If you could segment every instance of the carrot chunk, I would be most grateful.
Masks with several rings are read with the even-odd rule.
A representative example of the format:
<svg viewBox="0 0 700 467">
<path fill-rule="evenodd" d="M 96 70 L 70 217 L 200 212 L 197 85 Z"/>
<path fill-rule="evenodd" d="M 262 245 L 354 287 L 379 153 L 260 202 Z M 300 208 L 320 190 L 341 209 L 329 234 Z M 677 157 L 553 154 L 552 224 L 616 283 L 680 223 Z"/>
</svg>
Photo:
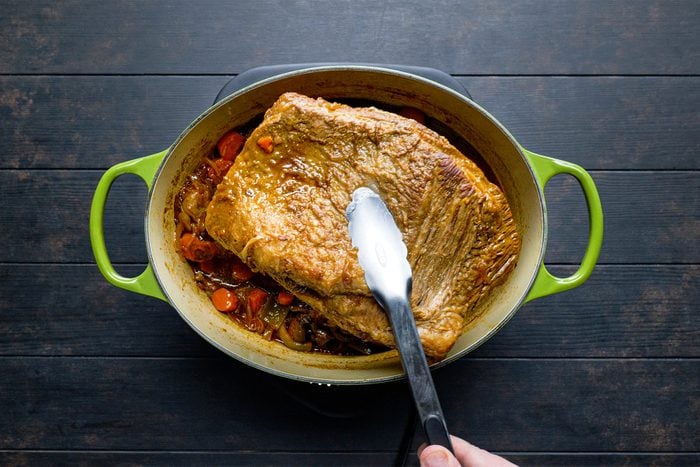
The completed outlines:
<svg viewBox="0 0 700 467">
<path fill-rule="evenodd" d="M 239 282 L 244 282 L 250 280 L 254 276 L 254 272 L 244 263 L 240 261 L 235 261 L 231 266 L 231 275 L 233 279 Z"/>
<path fill-rule="evenodd" d="M 229 313 L 236 310 L 239 305 L 239 300 L 237 296 L 231 291 L 225 288 L 220 288 L 215 290 L 211 298 L 214 305 L 217 310 L 223 313 Z"/>
<path fill-rule="evenodd" d="M 260 310 L 266 301 L 268 297 L 268 293 L 264 290 L 259 288 L 253 288 L 248 294 L 248 306 L 250 311 L 255 315 Z"/>
<path fill-rule="evenodd" d="M 277 302 L 281 305 L 286 306 L 291 305 L 294 299 L 294 295 L 286 291 L 280 291 L 277 296 Z"/>
<path fill-rule="evenodd" d="M 182 252 L 185 258 L 191 261 L 198 262 L 209 261 L 217 254 L 218 250 L 217 246 L 213 242 L 205 240 L 201 240 L 191 233 L 184 233 L 180 239 L 180 244 Z"/>
<path fill-rule="evenodd" d="M 267 135 L 269 136 L 264 136 L 259 138 L 257 141 L 257 145 L 265 152 L 269 154 L 273 152 L 273 140 L 272 136 Z"/>
<path fill-rule="evenodd" d="M 229 161 L 233 161 L 240 152 L 245 142 L 245 137 L 237 131 L 230 131 L 220 138 L 220 139 L 217 143 L 217 148 L 222 159 Z"/>
<path fill-rule="evenodd" d="M 220 158 L 212 160 L 207 170 L 207 177 L 213 182 L 218 185 L 223 179 L 233 164 L 233 162 L 225 159 Z"/>
</svg>

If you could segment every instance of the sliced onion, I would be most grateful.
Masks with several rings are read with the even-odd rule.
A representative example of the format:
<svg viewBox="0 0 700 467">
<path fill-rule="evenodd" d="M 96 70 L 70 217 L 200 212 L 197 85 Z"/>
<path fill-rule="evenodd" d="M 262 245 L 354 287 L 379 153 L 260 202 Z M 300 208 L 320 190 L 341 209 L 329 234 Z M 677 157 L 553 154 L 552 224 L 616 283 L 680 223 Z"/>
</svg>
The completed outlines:
<svg viewBox="0 0 700 467">
<path fill-rule="evenodd" d="M 289 326 L 287 330 L 290 336 L 297 342 L 302 343 L 307 341 L 306 332 L 303 326 L 298 318 L 292 318 L 289 323 Z"/>
<path fill-rule="evenodd" d="M 289 348 L 293 350 L 302 351 L 310 351 L 312 348 L 312 343 L 310 342 L 300 343 L 295 341 L 289 334 L 286 328 L 287 327 L 283 325 L 278 328 L 278 334 L 283 343 Z"/>
<path fill-rule="evenodd" d="M 183 197 L 181 209 L 184 212 L 192 218 L 196 219 L 200 217 L 203 212 L 205 211 L 209 201 L 209 188 L 196 181 L 193 182 Z"/>
<path fill-rule="evenodd" d="M 178 220 L 181 225 L 189 230 L 191 230 L 191 219 L 189 215 L 183 210 L 182 209 L 178 215 Z"/>
</svg>

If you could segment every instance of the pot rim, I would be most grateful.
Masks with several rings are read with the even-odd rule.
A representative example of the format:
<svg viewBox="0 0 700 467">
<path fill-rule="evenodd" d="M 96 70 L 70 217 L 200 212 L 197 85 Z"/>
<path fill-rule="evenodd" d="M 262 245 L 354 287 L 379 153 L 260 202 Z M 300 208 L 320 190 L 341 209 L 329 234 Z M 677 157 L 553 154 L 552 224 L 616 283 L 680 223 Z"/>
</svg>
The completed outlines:
<svg viewBox="0 0 700 467">
<path fill-rule="evenodd" d="M 167 150 L 154 175 L 152 187 L 148 194 L 144 221 L 145 225 L 146 249 L 149 262 L 153 267 L 153 272 L 160 287 L 168 301 L 186 323 L 208 342 L 218 349 L 242 363 L 268 373 L 294 380 L 318 384 L 340 385 L 377 384 L 405 379 L 405 373 L 367 379 L 362 378 L 337 380 L 312 377 L 290 373 L 266 366 L 250 360 L 226 348 L 197 326 L 175 303 L 168 287 L 164 286 L 159 268 L 154 261 L 148 223 L 150 218 L 154 188 L 174 150 L 187 135 L 208 116 L 234 99 L 253 90 L 284 79 L 320 72 L 357 72 L 378 73 L 395 76 L 435 87 L 474 108 L 488 119 L 509 141 L 524 164 L 536 188 L 540 206 L 542 229 L 541 241 L 535 271 L 529 278 L 521 293 L 508 313 L 477 340 L 459 351 L 431 365 L 431 369 L 440 368 L 459 359 L 472 352 L 486 342 L 508 323 L 524 303 L 538 275 L 537 271 L 543 263 L 548 239 L 548 219 L 545 198 L 534 171 L 522 148 L 509 131 L 495 117 L 473 100 L 442 84 L 415 74 L 379 66 L 366 65 L 340 64 L 338 65 L 318 65 L 291 71 L 272 76 L 250 84 L 231 94 L 207 108 L 190 123 L 178 136 Z M 385 354 L 397 352 L 392 349 Z"/>
</svg>

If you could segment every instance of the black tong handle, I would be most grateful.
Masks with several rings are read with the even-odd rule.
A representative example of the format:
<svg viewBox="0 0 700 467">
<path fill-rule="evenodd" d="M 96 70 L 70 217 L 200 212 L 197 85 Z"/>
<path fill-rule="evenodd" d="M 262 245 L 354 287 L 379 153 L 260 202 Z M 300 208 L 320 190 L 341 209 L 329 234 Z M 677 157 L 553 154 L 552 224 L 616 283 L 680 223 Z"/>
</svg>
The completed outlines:
<svg viewBox="0 0 700 467">
<path fill-rule="evenodd" d="M 413 314 L 407 299 L 394 299 L 384 300 L 374 295 L 388 314 L 397 344 L 404 370 L 406 372 L 416 407 L 424 432 L 429 444 L 434 445 L 440 445 L 454 452 L 443 414 L 413 316 Z"/>
</svg>

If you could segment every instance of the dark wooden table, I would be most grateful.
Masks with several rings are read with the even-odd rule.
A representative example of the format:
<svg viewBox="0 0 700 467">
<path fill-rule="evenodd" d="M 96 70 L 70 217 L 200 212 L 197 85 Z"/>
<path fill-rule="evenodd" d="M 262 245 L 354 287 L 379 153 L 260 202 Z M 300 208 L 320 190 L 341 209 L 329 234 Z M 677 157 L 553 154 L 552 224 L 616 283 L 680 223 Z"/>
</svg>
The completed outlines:
<svg viewBox="0 0 700 467">
<path fill-rule="evenodd" d="M 285 382 L 223 356 L 198 337 L 167 304 L 110 287 L 95 266 L 88 239 L 88 211 L 95 185 L 104 170 L 115 163 L 163 150 L 208 105 L 228 80 L 251 67 L 282 63 L 349 61 L 429 66 L 452 74 L 529 149 L 580 164 L 594 175 L 606 214 L 605 241 L 597 269 L 584 287 L 527 304 L 499 334 L 471 355 L 434 373 L 451 431 L 523 465 L 700 465 L 699 316 L 700 305 L 700 4 L 696 1 L 389 1 L 102 2 L 4 1 L 0 7 L 0 246 L 0 464 L 152 464 L 175 465 L 246 464 L 391 465 L 422 441 L 414 432 L 406 385 L 398 383 L 370 388 L 330 388 Z M 135 177 L 124 177 L 115 184 L 106 211 L 107 244 L 119 271 L 132 275 L 144 268 L 143 213 L 146 189 Z M 552 234 L 546 260 L 559 275 L 573 271 L 582 256 L 587 228 L 585 205 L 577 183 L 561 175 L 547 186 Z"/>
</svg>

